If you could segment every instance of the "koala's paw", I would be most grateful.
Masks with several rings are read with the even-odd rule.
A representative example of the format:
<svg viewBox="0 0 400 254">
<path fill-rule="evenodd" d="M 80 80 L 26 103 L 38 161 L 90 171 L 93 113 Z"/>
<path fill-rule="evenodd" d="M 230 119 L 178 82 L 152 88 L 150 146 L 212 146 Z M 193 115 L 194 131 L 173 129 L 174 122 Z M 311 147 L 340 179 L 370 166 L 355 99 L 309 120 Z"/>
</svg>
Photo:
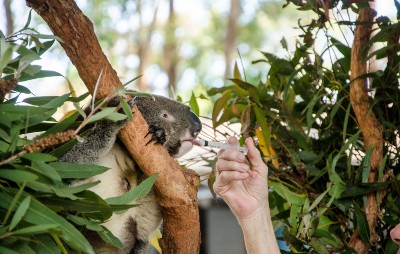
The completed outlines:
<svg viewBox="0 0 400 254">
<path fill-rule="evenodd" d="M 107 106 L 110 107 L 117 107 L 119 105 L 120 101 L 120 97 L 118 96 L 117 96 L 113 98 L 108 102 Z"/>
<path fill-rule="evenodd" d="M 145 139 L 148 135 L 152 135 L 152 137 L 146 144 L 146 145 L 152 142 L 153 141 L 157 141 L 154 143 L 158 144 L 156 143 L 164 144 L 165 140 L 166 142 L 166 137 L 164 129 L 158 127 L 154 125 L 151 125 L 149 128 L 149 130 L 145 137 Z"/>
<path fill-rule="evenodd" d="M 119 105 L 121 97 L 117 96 L 112 99 L 111 99 L 107 105 L 110 107 L 117 107 Z M 137 97 L 136 96 L 134 97 L 128 101 L 127 102 L 130 107 L 131 108 L 132 108 L 136 105 L 137 101 Z M 120 109 L 119 112 L 122 112 L 122 109 Z"/>
<path fill-rule="evenodd" d="M 132 100 L 127 101 L 129 106 L 132 108 L 136 105 L 137 101 L 138 100 L 136 96 L 131 99 Z"/>
</svg>

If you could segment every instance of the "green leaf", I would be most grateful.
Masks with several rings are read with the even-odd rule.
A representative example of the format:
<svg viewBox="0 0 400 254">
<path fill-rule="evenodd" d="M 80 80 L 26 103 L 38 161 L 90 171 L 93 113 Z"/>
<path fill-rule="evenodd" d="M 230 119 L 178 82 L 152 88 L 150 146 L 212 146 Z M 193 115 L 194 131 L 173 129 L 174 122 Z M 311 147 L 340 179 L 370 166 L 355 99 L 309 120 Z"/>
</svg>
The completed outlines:
<svg viewBox="0 0 400 254">
<path fill-rule="evenodd" d="M 255 105 L 253 108 L 256 116 L 257 122 L 261 127 L 261 130 L 263 134 L 265 142 L 265 144 L 268 148 L 270 145 L 270 140 L 269 127 L 267 123 L 266 118 L 262 109 Z"/>
<path fill-rule="evenodd" d="M 64 241 L 74 248 L 81 251 L 88 253 L 94 253 L 93 249 L 89 243 L 85 238 L 79 231 L 63 218 L 47 207 L 35 199 L 31 199 L 31 204 L 23 219 L 29 223 L 41 225 L 53 225 L 53 227 L 57 226 L 57 230 L 61 230 L 63 232 L 60 236 Z M 0 192 L 0 200 L 3 200 L 0 203 L 0 207 L 7 209 L 9 206 L 12 200 L 11 196 L 3 192 Z M 24 199 L 28 195 L 23 194 Z"/>
<path fill-rule="evenodd" d="M 60 249 L 56 244 L 52 238 L 47 234 L 43 234 L 41 235 L 37 235 L 33 237 L 35 240 L 32 245 L 33 250 L 34 248 L 35 253 L 46 254 L 60 254 Z"/>
<path fill-rule="evenodd" d="M 58 158 L 48 154 L 42 153 L 28 153 L 23 155 L 20 157 L 27 159 L 31 161 L 40 162 L 49 162 L 58 160 Z"/>
<path fill-rule="evenodd" d="M 109 169 L 107 167 L 95 165 L 93 164 L 76 164 L 65 162 L 53 162 L 49 164 L 49 165 L 55 168 L 60 176 L 62 177 L 60 178 L 76 178 L 74 179 L 86 178 L 100 174 L 105 172 Z"/>
<path fill-rule="evenodd" d="M 344 143 L 347 136 L 348 121 L 349 121 L 351 107 L 351 103 L 349 103 L 348 107 L 347 107 L 344 121 L 343 126 L 343 141 Z"/>
<path fill-rule="evenodd" d="M 289 87 L 286 93 L 285 108 L 288 115 L 291 115 L 294 107 L 295 101 L 295 97 L 296 95 L 294 90 L 291 85 Z"/>
<path fill-rule="evenodd" d="M 83 191 L 95 186 L 101 182 L 99 181 L 94 181 L 96 182 L 91 182 L 75 186 L 58 187 L 51 187 L 51 188 L 57 196 L 62 197 L 68 198 L 72 200 L 76 200 L 80 198 L 79 197 L 74 195 L 75 194 Z"/>
<path fill-rule="evenodd" d="M 260 100 L 259 92 L 256 86 L 255 86 L 251 84 L 246 82 L 239 79 L 228 79 L 230 80 L 241 88 L 247 91 L 250 96 L 257 102 L 261 101 Z"/>
<path fill-rule="evenodd" d="M 285 186 L 280 182 L 270 181 L 269 185 L 276 193 L 286 200 L 291 204 L 298 206 L 303 206 L 305 201 L 307 197 L 307 195 L 302 193 L 297 193 L 290 190 L 289 189 L 289 188 Z"/>
<path fill-rule="evenodd" d="M 315 253 L 322 254 L 329 254 L 329 253 L 326 248 L 325 244 L 318 239 L 319 238 L 313 237 L 312 237 L 310 242 L 309 240 L 308 244 L 313 248 L 313 250 L 317 252 Z"/>
<path fill-rule="evenodd" d="M 78 103 L 74 102 L 73 104 L 77 112 L 85 119 L 86 119 L 87 115 L 85 111 L 80 107 Z"/>
<path fill-rule="evenodd" d="M 114 113 L 110 114 L 104 117 L 105 119 L 110 120 L 114 122 L 116 122 L 121 121 L 126 119 L 128 117 L 124 114 L 118 113 Z"/>
<path fill-rule="evenodd" d="M 8 179 L 9 180 L 19 183 L 34 181 L 38 179 L 38 176 L 35 174 L 25 171 L 19 170 L 5 169 L 1 169 L 0 172 L 0 178 Z"/>
<path fill-rule="evenodd" d="M 365 214 L 360 207 L 355 201 L 354 204 L 354 208 L 355 218 L 357 225 L 357 230 L 359 234 L 361 239 L 366 243 L 369 244 L 370 242 L 370 230 L 368 224 L 367 218 Z"/>
<path fill-rule="evenodd" d="M 345 144 L 343 145 L 342 146 L 338 154 L 333 158 L 331 166 L 331 170 L 334 171 L 335 171 L 336 165 L 338 161 L 342 155 L 350 145 L 350 144 L 354 146 L 355 144 L 358 140 L 360 133 L 360 131 L 358 131 L 355 135 L 351 136 Z"/>
<path fill-rule="evenodd" d="M 117 112 L 115 108 L 107 107 L 105 108 L 104 108 L 99 112 L 95 114 L 91 117 L 90 118 L 87 123 L 91 123 L 104 119 L 108 116 L 114 113 L 118 113 Z"/>
<path fill-rule="evenodd" d="M 234 70 L 234 74 L 233 72 L 234 76 L 233 74 L 234 79 L 242 80 L 243 79 L 239 70 L 237 61 L 235 61 Z"/>
<path fill-rule="evenodd" d="M 199 115 L 199 106 L 197 102 L 196 98 L 194 94 L 194 93 L 193 91 L 190 99 L 189 104 L 193 113 L 197 115 L 198 117 Z"/>
<path fill-rule="evenodd" d="M 103 227 L 103 230 L 98 232 L 99 236 L 106 242 L 113 245 L 114 246 L 120 249 L 123 248 L 123 245 L 121 241 L 110 232 L 107 228 Z"/>
<path fill-rule="evenodd" d="M 131 108 L 127 102 L 122 98 L 121 97 L 120 102 L 121 106 L 123 110 L 129 121 L 132 121 L 133 119 L 132 109 Z"/>
<path fill-rule="evenodd" d="M 50 165 L 43 162 L 38 161 L 34 161 L 32 164 L 32 168 L 33 168 L 38 171 L 44 175 L 48 177 L 57 185 L 57 184 L 61 184 L 62 181 L 60 176 L 56 170 L 51 166 Z"/>
<path fill-rule="evenodd" d="M 103 226 L 99 225 L 99 224 L 87 219 L 80 217 L 72 215 L 68 215 L 68 219 L 74 223 L 81 226 L 85 226 L 88 229 L 94 231 L 101 231 L 103 230 Z"/>
<path fill-rule="evenodd" d="M 57 228 L 57 224 L 40 224 L 42 225 L 38 225 L 26 227 L 12 232 L 15 235 L 29 234 L 30 235 L 39 234 L 48 232 L 50 229 L 54 229 Z"/>
<path fill-rule="evenodd" d="M 39 60 L 40 60 L 40 56 L 34 52 L 33 52 L 29 54 L 27 54 L 22 56 L 20 60 L 20 65 L 24 64 L 28 66 L 30 64 L 34 61 Z"/>
<path fill-rule="evenodd" d="M 351 48 L 345 45 L 338 40 L 332 37 L 330 39 L 333 46 L 337 48 L 340 53 L 347 59 L 350 59 L 351 55 Z"/>
<path fill-rule="evenodd" d="M 39 39 L 54 39 L 62 43 L 63 43 L 63 40 L 57 36 L 53 35 L 37 34 L 33 34 L 30 36 L 35 37 Z"/>
<path fill-rule="evenodd" d="M 33 10 L 32 8 L 29 12 L 28 18 L 27 21 L 24 26 L 21 30 L 21 31 L 27 29 L 29 27 L 31 20 L 32 9 Z"/>
<path fill-rule="evenodd" d="M 5 254 L 20 254 L 20 253 L 8 248 L 4 246 L 0 246 L 0 253 Z"/>
<path fill-rule="evenodd" d="M 63 77 L 63 75 L 58 72 L 54 71 L 46 70 L 41 70 L 31 75 L 22 75 L 19 79 L 19 81 L 27 81 L 35 79 L 51 77 Z"/>
<path fill-rule="evenodd" d="M 144 196 L 148 194 L 157 178 L 159 174 L 157 173 L 149 177 L 145 180 L 139 185 L 122 195 L 117 197 L 114 197 L 106 199 L 106 202 L 111 205 L 115 205 L 128 204 L 132 202 L 132 201 L 136 199 Z"/>
<path fill-rule="evenodd" d="M 79 114 L 77 111 L 70 116 L 64 119 L 60 122 L 53 126 L 47 129 L 40 137 L 41 138 L 48 136 L 48 135 L 64 131 L 65 130 L 71 126 L 75 121 L 79 115 Z"/>
<path fill-rule="evenodd" d="M 368 183 L 368 181 L 370 170 L 371 155 L 373 150 L 372 146 L 370 146 L 367 151 L 367 152 L 364 157 L 361 164 L 362 174 L 362 183 Z"/>
<path fill-rule="evenodd" d="M 20 93 L 27 94 L 32 94 L 32 93 L 29 89 L 24 86 L 18 84 L 14 87 L 13 91 Z"/>
<path fill-rule="evenodd" d="M 143 76 L 143 74 L 140 75 L 130 80 L 123 84 L 124 88 L 125 87 L 129 84 Z"/>
<path fill-rule="evenodd" d="M 23 217 L 28 209 L 31 201 L 31 196 L 27 196 L 20 204 L 16 210 L 16 211 L 11 221 L 9 229 L 11 231 L 16 227 Z"/>
<path fill-rule="evenodd" d="M 17 205 L 20 198 L 23 192 L 25 187 L 25 183 L 23 183 L 23 184 L 20 188 L 16 193 L 14 197 L 10 203 L 5 209 L 7 209 L 7 212 L 2 222 L 4 224 L 6 224 L 8 222 L 8 218 L 9 218 L 16 205 Z"/>
<path fill-rule="evenodd" d="M 365 183 L 355 186 L 347 186 L 341 195 L 340 198 L 346 198 L 360 196 L 382 189 L 386 187 L 391 184 L 392 184 L 392 181 L 387 181 L 385 182 Z"/>
<path fill-rule="evenodd" d="M 288 50 L 288 47 L 287 42 L 285 38 L 286 37 L 282 37 L 281 41 L 280 42 L 282 46 L 285 50 Z"/>
<path fill-rule="evenodd" d="M 305 213 L 309 213 L 310 212 L 319 205 L 319 204 L 328 193 L 330 190 L 332 185 L 328 185 L 330 186 L 322 193 L 316 198 L 312 204 Z"/>
<path fill-rule="evenodd" d="M 227 90 L 225 91 L 224 91 L 220 98 L 216 100 L 214 105 L 212 114 L 213 128 L 215 129 L 218 125 L 218 119 L 220 119 L 220 115 L 223 111 L 225 107 L 226 107 L 231 96 L 231 90 Z"/>
<path fill-rule="evenodd" d="M 14 51 L 14 47 L 8 44 L 2 44 L 2 46 L 5 45 L 7 45 L 6 49 L 2 55 L 0 55 L 0 74 L 2 71 L 8 64 L 11 59 L 12 55 Z M 1 40 L 3 40 L 2 38 Z"/>
</svg>

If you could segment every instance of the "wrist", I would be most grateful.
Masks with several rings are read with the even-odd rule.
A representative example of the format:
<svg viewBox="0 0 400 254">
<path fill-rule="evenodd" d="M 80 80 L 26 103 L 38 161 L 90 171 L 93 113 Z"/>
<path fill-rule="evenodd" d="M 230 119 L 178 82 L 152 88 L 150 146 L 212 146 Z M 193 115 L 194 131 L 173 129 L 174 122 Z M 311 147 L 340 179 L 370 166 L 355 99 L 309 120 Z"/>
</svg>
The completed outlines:
<svg viewBox="0 0 400 254">
<path fill-rule="evenodd" d="M 261 205 L 250 215 L 245 217 L 237 218 L 240 225 L 243 231 L 246 248 L 248 254 L 271 254 L 280 253 L 273 227 L 271 218 L 270 213 L 268 202 L 266 202 Z"/>
</svg>

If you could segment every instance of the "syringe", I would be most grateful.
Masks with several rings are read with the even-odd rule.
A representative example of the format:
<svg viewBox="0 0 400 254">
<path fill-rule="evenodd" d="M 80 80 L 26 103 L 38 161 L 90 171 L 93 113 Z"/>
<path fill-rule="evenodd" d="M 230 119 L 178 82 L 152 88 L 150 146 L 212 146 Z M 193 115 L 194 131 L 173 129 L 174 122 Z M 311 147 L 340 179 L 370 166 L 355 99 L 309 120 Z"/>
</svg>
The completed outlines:
<svg viewBox="0 0 400 254">
<path fill-rule="evenodd" d="M 199 139 L 191 141 L 194 145 L 211 147 L 213 148 L 226 149 L 230 149 L 239 151 L 244 153 L 247 154 L 247 148 L 243 146 L 235 145 L 230 144 L 221 142 L 214 141 L 210 141 Z"/>
</svg>

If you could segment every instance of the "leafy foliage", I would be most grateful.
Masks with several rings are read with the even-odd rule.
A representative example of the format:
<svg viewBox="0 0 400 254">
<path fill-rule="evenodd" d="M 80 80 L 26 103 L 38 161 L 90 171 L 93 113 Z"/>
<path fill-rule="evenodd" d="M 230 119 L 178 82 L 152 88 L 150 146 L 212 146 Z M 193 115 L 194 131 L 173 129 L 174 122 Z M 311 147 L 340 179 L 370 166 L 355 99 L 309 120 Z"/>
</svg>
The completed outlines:
<svg viewBox="0 0 400 254">
<path fill-rule="evenodd" d="M 385 42 L 384 46 L 371 53 L 369 57 L 387 58 L 388 62 L 384 70 L 369 73 L 368 77 L 372 79 L 370 90 L 376 93 L 369 98 L 373 103 L 371 110 L 375 111 L 383 127 L 385 143 L 384 160 L 381 165 L 378 182 L 368 183 L 371 149 L 365 149 L 363 139 L 351 107 L 349 95 L 350 81 L 350 48 L 333 37 L 325 36 L 329 46 L 320 54 L 314 49 L 315 41 L 326 33 L 326 12 L 319 6 L 313 6 L 314 2 L 287 1 L 299 6 L 303 10 L 310 10 L 319 14 L 320 18 L 301 28 L 304 33 L 300 36 L 302 40 L 297 42 L 295 50 L 285 59 L 268 52 L 261 52 L 264 57 L 252 63 L 257 64 L 266 64 L 269 68 L 267 79 L 256 84 L 247 83 L 236 70 L 230 85 L 221 88 L 208 90 L 209 96 L 220 95 L 214 105 L 212 116 L 214 128 L 226 122 L 242 124 L 241 135 L 257 137 L 263 155 L 270 168 L 269 185 L 272 190 L 270 194 L 270 205 L 276 225 L 283 228 L 283 236 L 293 253 L 304 252 L 324 253 L 337 252 L 352 252 L 347 246 L 350 237 L 356 230 L 364 242 L 370 242 L 370 233 L 365 213 L 362 208 L 368 203 L 364 195 L 377 190 L 381 215 L 377 226 L 380 242 L 371 248 L 380 253 L 393 253 L 393 243 L 387 236 L 388 230 L 400 221 L 400 201 L 399 196 L 400 172 L 398 167 L 399 155 L 398 137 L 400 122 L 398 67 L 399 59 L 399 24 L 382 17 L 375 19 L 379 27 L 370 42 Z M 324 63 L 324 59 L 331 59 L 331 64 Z M 335 59 L 331 56 L 332 52 L 339 56 Z M 359 7 L 351 6 L 356 13 Z M 282 47 L 288 48 L 285 40 Z M 317 32 L 325 29 L 325 33 Z M 351 21 L 349 27 L 355 24 Z M 349 8 L 343 4 L 342 8 Z"/>
<path fill-rule="evenodd" d="M 57 157 L 62 154 L 77 141 L 73 139 L 77 133 L 68 129 L 79 126 L 79 130 L 86 124 L 106 119 L 116 121 L 124 120 L 127 116 L 117 112 L 116 108 L 105 107 L 98 113 L 86 115 L 79 107 L 78 103 L 88 96 L 74 97 L 69 94 L 58 96 L 30 97 L 20 102 L 19 97 L 20 93 L 31 94 L 28 88 L 17 82 L 52 76 L 62 76 L 55 72 L 41 70 L 41 67 L 31 64 L 54 44 L 54 36 L 42 35 L 29 28 L 29 20 L 24 28 L 7 38 L 0 32 L 0 68 L 2 72 L 0 82 L 2 93 L 0 97 L 0 243 L 0 253 L 95 253 L 84 235 L 86 231 L 94 231 L 105 241 L 117 247 L 122 247 L 122 243 L 106 228 L 101 224 L 110 218 L 114 212 L 120 213 L 135 206 L 132 202 L 137 198 L 147 194 L 156 179 L 157 175 L 151 177 L 124 195 L 104 200 L 89 189 L 99 182 L 69 185 L 73 180 L 90 177 L 105 172 L 107 168 L 95 165 L 79 165 L 57 161 Z M 68 115 L 62 120 L 58 122 L 52 118 L 57 109 L 68 101 L 73 102 L 77 107 L 77 111 Z M 112 95 L 108 100 L 119 95 L 124 98 L 126 91 L 121 90 Z M 131 120 L 132 113 L 123 102 L 122 107 Z M 79 113 L 83 114 L 84 121 L 76 121 Z M 96 105 L 96 109 L 100 108 L 107 100 Z M 4 98 L 7 93 L 10 98 Z"/>
</svg>

